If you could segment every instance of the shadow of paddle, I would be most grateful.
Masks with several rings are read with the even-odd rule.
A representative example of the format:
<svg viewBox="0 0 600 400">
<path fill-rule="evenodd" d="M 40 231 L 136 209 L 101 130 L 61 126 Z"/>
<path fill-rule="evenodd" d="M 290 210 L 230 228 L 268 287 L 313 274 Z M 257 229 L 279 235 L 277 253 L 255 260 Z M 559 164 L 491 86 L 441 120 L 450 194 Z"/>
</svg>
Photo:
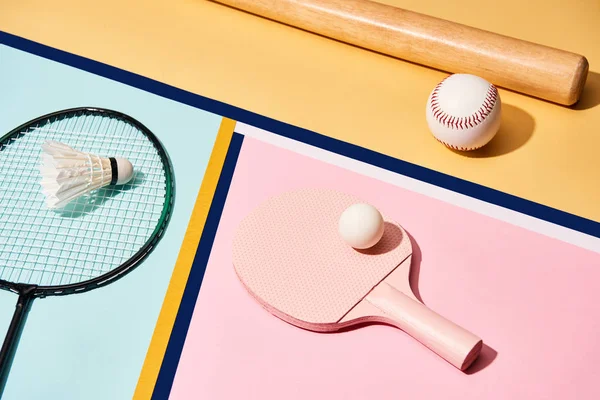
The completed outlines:
<svg viewBox="0 0 600 400">
<path fill-rule="evenodd" d="M 420 302 L 424 303 L 421 296 L 419 289 L 419 284 L 420 268 L 422 259 L 422 255 L 421 250 L 418 244 L 412 235 L 407 232 L 407 234 L 411 242 L 412 248 L 412 261 L 411 268 L 409 276 L 409 283 L 414 295 Z"/>
</svg>

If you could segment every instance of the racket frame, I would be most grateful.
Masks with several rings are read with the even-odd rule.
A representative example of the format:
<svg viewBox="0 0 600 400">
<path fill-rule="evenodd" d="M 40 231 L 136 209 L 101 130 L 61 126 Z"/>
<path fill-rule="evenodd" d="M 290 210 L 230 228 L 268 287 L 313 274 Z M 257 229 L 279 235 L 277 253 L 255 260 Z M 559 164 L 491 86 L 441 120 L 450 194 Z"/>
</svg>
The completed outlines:
<svg viewBox="0 0 600 400">
<path fill-rule="evenodd" d="M 8 364 L 16 348 L 16 341 L 24 324 L 25 316 L 34 298 L 43 298 L 49 296 L 59 296 L 86 292 L 110 284 L 135 269 L 154 249 L 163 236 L 172 215 L 175 197 L 175 183 L 173 167 L 167 152 L 157 137 L 143 124 L 129 115 L 114 110 L 98 107 L 76 107 L 57 111 L 35 118 L 15 128 L 0 138 L 0 155 L 10 139 L 25 135 L 24 130 L 28 127 L 49 119 L 80 113 L 95 113 L 109 117 L 115 117 L 130 123 L 142 132 L 153 145 L 162 161 L 165 172 L 165 203 L 158 223 L 148 240 L 144 244 L 136 253 L 121 265 L 100 276 L 77 283 L 49 286 L 20 283 L 15 283 L 0 279 L 0 289 L 11 291 L 19 296 L 11 322 L 6 334 L 0 353 L 0 397 L 8 372 Z"/>
</svg>

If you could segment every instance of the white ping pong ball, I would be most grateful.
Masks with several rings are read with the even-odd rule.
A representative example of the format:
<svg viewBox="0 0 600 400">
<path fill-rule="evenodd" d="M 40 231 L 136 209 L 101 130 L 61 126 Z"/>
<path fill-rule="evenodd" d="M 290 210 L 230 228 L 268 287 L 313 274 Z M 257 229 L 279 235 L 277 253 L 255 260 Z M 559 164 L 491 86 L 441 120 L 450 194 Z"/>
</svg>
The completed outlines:
<svg viewBox="0 0 600 400">
<path fill-rule="evenodd" d="M 384 231 L 384 221 L 382 216 L 376 208 L 368 204 L 358 203 L 350 206 L 341 214 L 338 227 L 340 236 L 351 246 L 356 249 L 367 249 L 377 244 L 383 235 Z"/>
</svg>

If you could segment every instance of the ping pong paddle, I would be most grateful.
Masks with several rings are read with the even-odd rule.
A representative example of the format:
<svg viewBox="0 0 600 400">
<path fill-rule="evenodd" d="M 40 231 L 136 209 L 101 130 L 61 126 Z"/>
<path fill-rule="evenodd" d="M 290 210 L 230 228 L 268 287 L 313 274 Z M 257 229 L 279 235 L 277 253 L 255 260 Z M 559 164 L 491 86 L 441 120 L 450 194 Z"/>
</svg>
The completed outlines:
<svg viewBox="0 0 600 400">
<path fill-rule="evenodd" d="M 462 371 L 468 368 L 480 353 L 483 343 L 477 336 L 431 310 L 416 298 L 410 286 L 409 279 L 412 255 L 412 245 L 407 233 L 399 224 L 384 217 L 385 225 L 383 236 L 373 247 L 363 250 L 354 249 L 345 242 L 338 232 L 339 217 L 347 207 L 363 201 L 350 195 L 333 190 L 308 188 L 289 191 L 271 198 L 261 204 L 244 218 L 236 231 L 233 243 L 233 264 L 238 277 L 249 293 L 269 312 L 290 324 L 315 332 L 333 332 L 352 326 L 372 322 L 384 323 L 401 329 Z"/>
</svg>

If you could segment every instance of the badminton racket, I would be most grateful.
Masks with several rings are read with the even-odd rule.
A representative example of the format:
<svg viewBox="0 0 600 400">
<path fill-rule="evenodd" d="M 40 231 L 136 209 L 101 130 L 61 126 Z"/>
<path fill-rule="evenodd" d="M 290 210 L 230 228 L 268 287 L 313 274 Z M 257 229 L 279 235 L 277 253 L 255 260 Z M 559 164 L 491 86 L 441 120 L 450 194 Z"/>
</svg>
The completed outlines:
<svg viewBox="0 0 600 400">
<path fill-rule="evenodd" d="M 0 139 L 0 251 L 0 288 L 18 294 L 18 301 L 0 353 L 0 390 L 6 381 L 12 360 L 16 352 L 18 338 L 25 322 L 25 316 L 34 299 L 85 292 L 112 283 L 132 270 L 156 247 L 166 228 L 172 212 L 174 197 L 174 180 L 172 167 L 166 151 L 153 133 L 138 121 L 125 114 L 101 108 L 74 108 L 45 115 L 19 126 Z M 47 208 L 40 184 L 40 170 L 41 144 L 48 140 L 61 142 L 85 152 L 126 157 L 134 166 L 134 177 L 125 185 L 104 187 L 85 194 L 57 210 Z"/>
</svg>

